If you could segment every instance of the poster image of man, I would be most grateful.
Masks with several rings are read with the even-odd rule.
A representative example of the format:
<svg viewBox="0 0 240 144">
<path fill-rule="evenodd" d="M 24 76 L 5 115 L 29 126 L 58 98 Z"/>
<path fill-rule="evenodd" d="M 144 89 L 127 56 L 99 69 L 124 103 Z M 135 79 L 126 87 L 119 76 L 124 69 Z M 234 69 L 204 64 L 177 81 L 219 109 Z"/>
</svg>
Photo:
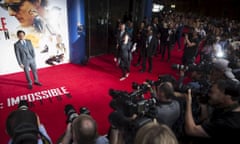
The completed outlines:
<svg viewBox="0 0 240 144">
<path fill-rule="evenodd" d="M 36 56 L 36 62 L 39 68 L 46 67 L 53 65 L 64 63 L 69 61 L 68 51 L 68 47 L 66 47 L 68 42 L 67 21 L 66 4 L 66 0 L 61 1 L 57 0 L 0 0 L 0 12 L 6 19 L 7 27 L 8 25 L 9 38 L 4 41 L 0 37 L 0 41 L 6 46 L 2 53 L 11 53 L 12 58 L 10 56 L 9 59 L 13 59 L 13 49 L 10 45 L 17 40 L 16 33 L 18 30 L 22 30 L 26 32 L 26 39 L 30 39 L 35 50 Z M 6 68 L 5 72 L 1 72 L 0 69 L 0 74 L 5 73 L 21 71 L 17 68 Z M 15 61 L 11 63 L 15 63 L 15 67 L 17 67 Z"/>
</svg>

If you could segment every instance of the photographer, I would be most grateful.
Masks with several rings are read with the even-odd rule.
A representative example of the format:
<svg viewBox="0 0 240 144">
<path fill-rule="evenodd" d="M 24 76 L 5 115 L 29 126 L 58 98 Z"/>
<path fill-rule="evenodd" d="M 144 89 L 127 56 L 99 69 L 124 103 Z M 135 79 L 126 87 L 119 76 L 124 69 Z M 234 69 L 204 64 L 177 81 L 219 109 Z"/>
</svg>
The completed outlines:
<svg viewBox="0 0 240 144">
<path fill-rule="evenodd" d="M 174 90 L 172 84 L 169 82 L 164 82 L 157 86 L 156 95 L 157 100 L 156 109 L 156 118 L 159 123 L 162 123 L 167 125 L 171 128 L 175 122 L 176 122 L 180 115 L 180 105 L 178 101 L 174 100 Z"/>
<path fill-rule="evenodd" d="M 80 114 L 79 116 L 74 119 L 71 123 L 68 123 L 65 134 L 61 143 L 62 144 L 107 144 L 109 143 L 107 138 L 103 136 L 99 136 L 97 130 L 97 125 L 94 119 L 90 116 L 86 114 Z"/>
<path fill-rule="evenodd" d="M 146 123 L 147 123 L 152 120 L 148 119 L 150 121 L 143 122 L 145 121 L 138 123 L 137 120 L 137 116 L 135 113 L 133 116 L 129 117 L 124 116 L 121 112 L 116 111 L 114 112 L 113 112 L 109 115 L 109 119 L 111 124 L 111 126 L 109 130 L 109 138 L 110 144 L 132 144 L 134 139 L 135 134 L 137 129 Z"/>
<path fill-rule="evenodd" d="M 194 32 L 187 34 L 185 34 L 184 39 L 184 51 L 182 59 L 182 64 L 185 65 L 189 65 L 194 64 L 196 55 L 197 53 L 199 42 L 200 42 L 199 37 L 196 31 L 195 30 L 191 30 Z"/>
<path fill-rule="evenodd" d="M 50 137 L 49 137 L 45 128 L 40 122 L 40 120 L 38 116 L 33 112 L 28 109 L 28 105 L 27 101 L 23 100 L 19 102 L 18 109 L 10 113 L 10 114 L 7 119 L 6 124 L 6 128 L 7 132 L 11 138 L 8 143 L 9 144 L 50 144 L 52 143 Z"/>
<path fill-rule="evenodd" d="M 209 104 L 213 107 L 213 111 L 210 117 L 206 121 L 201 124 L 196 124 L 193 118 L 192 111 L 192 99 L 191 90 L 189 90 L 186 99 L 186 104 L 185 125 L 185 130 L 188 135 L 196 137 L 211 138 L 206 140 L 216 141 L 226 143 L 235 143 L 239 139 L 240 127 L 240 107 L 238 102 L 239 98 L 239 85 L 234 82 L 235 81 L 229 80 L 217 80 L 212 86 L 209 93 Z"/>
<path fill-rule="evenodd" d="M 192 67 L 188 70 L 182 69 L 178 72 L 180 72 L 180 76 L 176 86 L 175 89 L 178 91 L 185 93 L 187 89 L 186 87 L 189 87 L 195 90 L 199 90 L 203 85 L 207 84 L 209 80 L 208 79 L 208 72 L 209 74 L 211 70 L 207 67 L 210 67 L 210 65 L 202 65 L 198 64 L 200 65 L 190 66 Z M 187 82 L 188 81 L 185 85 L 185 78 L 187 78 Z M 185 77 L 186 75 L 187 77 Z"/>
</svg>

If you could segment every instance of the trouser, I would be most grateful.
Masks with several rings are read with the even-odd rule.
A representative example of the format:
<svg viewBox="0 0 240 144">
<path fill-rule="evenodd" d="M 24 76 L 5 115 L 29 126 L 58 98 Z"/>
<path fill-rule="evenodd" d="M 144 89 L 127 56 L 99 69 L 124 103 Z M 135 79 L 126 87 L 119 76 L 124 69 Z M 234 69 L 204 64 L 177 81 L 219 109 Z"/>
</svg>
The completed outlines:
<svg viewBox="0 0 240 144">
<path fill-rule="evenodd" d="M 176 41 L 177 41 L 178 50 L 179 49 L 181 49 L 181 36 L 179 39 L 178 37 Z"/>
<path fill-rule="evenodd" d="M 30 76 L 29 67 L 31 70 L 34 78 L 34 82 L 39 82 L 38 77 L 36 66 L 35 60 L 34 59 L 31 59 L 27 60 L 27 61 L 24 65 L 24 70 L 25 74 L 28 84 L 28 85 L 32 85 L 32 81 Z"/>
<path fill-rule="evenodd" d="M 123 66 L 122 68 L 121 66 L 122 73 L 122 77 L 125 77 L 128 72 L 129 74 L 130 70 L 128 66 Z"/>
<path fill-rule="evenodd" d="M 195 57 L 193 56 L 189 56 L 183 55 L 182 60 L 182 64 L 185 65 L 190 65 L 194 63 L 195 61 Z"/>
<path fill-rule="evenodd" d="M 127 73 L 131 72 L 130 71 L 130 68 L 131 58 L 121 58 L 120 65 L 120 67 L 122 71 L 122 76 L 125 77 Z"/>
<path fill-rule="evenodd" d="M 140 55 L 142 55 L 140 51 L 137 61 L 137 64 L 140 64 L 142 56 Z"/>
<path fill-rule="evenodd" d="M 148 57 L 144 56 L 143 59 L 142 66 L 142 70 L 145 71 L 146 69 L 146 62 L 148 58 L 149 71 L 153 70 L 152 69 L 152 57 L 150 56 L 146 56 Z"/>
<path fill-rule="evenodd" d="M 169 43 L 165 43 L 167 44 L 163 44 L 162 51 L 162 59 L 164 59 L 165 53 L 167 48 L 168 52 L 168 60 L 170 60 L 171 51 L 171 47 Z"/>
</svg>

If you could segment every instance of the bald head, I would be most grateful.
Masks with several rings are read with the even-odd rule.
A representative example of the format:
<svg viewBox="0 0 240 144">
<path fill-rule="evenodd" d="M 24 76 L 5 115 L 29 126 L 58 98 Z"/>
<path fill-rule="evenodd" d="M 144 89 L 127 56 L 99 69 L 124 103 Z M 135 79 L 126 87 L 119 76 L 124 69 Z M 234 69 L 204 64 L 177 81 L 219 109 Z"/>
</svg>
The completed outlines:
<svg viewBox="0 0 240 144">
<path fill-rule="evenodd" d="M 90 116 L 85 114 L 81 114 L 75 119 L 74 120 L 72 124 L 73 138 L 75 143 L 76 142 L 77 144 L 88 143 L 94 143 L 96 138 L 97 138 L 98 134 L 97 133 L 97 128 L 95 120 Z"/>
</svg>

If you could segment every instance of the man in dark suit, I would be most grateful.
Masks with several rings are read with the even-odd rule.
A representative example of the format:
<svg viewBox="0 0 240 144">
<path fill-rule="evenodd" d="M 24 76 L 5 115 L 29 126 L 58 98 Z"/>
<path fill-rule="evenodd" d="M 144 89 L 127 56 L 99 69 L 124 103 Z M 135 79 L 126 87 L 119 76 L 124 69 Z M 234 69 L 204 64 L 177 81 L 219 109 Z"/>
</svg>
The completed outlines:
<svg viewBox="0 0 240 144">
<path fill-rule="evenodd" d="M 142 53 L 143 62 L 142 63 L 142 69 L 139 71 L 144 72 L 145 72 L 146 68 L 146 60 L 148 60 L 148 63 L 149 67 L 148 72 L 151 73 L 152 71 L 152 58 L 156 51 L 158 43 L 157 38 L 153 35 L 153 31 L 152 30 L 148 30 L 147 35 L 148 35 L 146 40 L 145 43 L 145 48 L 143 48 Z"/>
<path fill-rule="evenodd" d="M 126 27 L 124 23 L 121 23 L 118 32 L 117 30 L 116 39 L 116 43 L 117 41 L 116 46 L 116 51 L 114 60 L 116 63 L 119 58 L 120 48 L 120 46 L 123 41 L 123 36 L 127 34 L 128 34 L 126 30 Z"/>
<path fill-rule="evenodd" d="M 34 80 L 34 84 L 39 86 L 43 85 L 39 82 L 38 78 L 37 69 L 36 70 L 35 56 L 34 49 L 30 40 L 24 39 L 25 35 L 25 32 L 21 30 L 20 29 L 17 33 L 17 37 L 20 39 L 14 44 L 14 48 L 17 61 L 19 65 L 23 70 L 24 68 L 25 75 L 28 82 L 28 89 L 32 89 L 32 82 L 29 71 L 29 66 L 31 69 L 33 74 Z"/>
</svg>

